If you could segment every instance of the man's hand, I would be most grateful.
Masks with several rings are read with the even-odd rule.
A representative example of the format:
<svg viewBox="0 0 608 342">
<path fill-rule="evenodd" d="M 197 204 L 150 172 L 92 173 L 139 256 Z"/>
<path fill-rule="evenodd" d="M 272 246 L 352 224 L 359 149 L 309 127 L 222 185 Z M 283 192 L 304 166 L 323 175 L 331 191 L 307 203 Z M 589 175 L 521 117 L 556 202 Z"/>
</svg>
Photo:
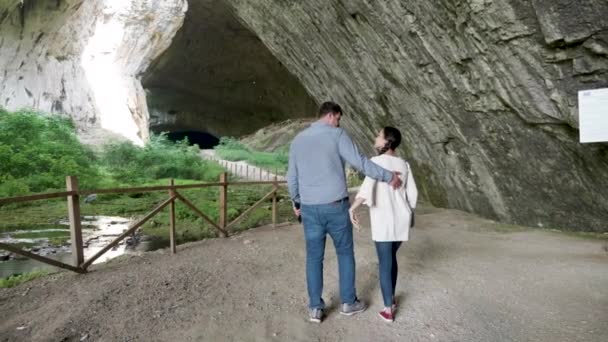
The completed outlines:
<svg viewBox="0 0 608 342">
<path fill-rule="evenodd" d="M 301 209 L 297 209 L 294 205 L 293 210 L 296 217 L 302 216 L 301 215 Z"/>
<path fill-rule="evenodd" d="M 390 182 L 388 183 L 395 189 L 401 188 L 402 182 L 399 176 L 402 174 L 399 172 L 393 172 L 393 176 Z"/>
</svg>

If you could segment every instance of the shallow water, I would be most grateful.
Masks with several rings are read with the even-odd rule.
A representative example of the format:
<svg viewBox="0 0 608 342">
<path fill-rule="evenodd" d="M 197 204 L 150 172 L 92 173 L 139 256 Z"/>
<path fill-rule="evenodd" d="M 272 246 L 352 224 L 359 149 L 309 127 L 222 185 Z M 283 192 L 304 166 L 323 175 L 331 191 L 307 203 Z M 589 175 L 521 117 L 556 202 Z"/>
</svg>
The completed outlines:
<svg viewBox="0 0 608 342">
<path fill-rule="evenodd" d="M 121 234 L 128 229 L 129 220 L 121 217 L 105 216 L 85 216 L 82 222 L 82 226 L 88 228 L 83 230 L 84 255 L 86 259 L 94 255 Z M 58 247 L 49 246 L 49 237 L 23 238 L 15 237 L 15 235 L 26 233 L 54 233 L 64 231 L 69 234 L 69 222 L 65 220 L 60 222 L 61 225 L 65 225 L 67 229 L 53 229 L 21 230 L 3 233 L 0 236 L 0 242 L 9 243 L 33 243 L 37 245 L 31 249 L 34 253 L 54 259 L 68 264 L 72 264 L 72 257 L 69 245 Z M 0 262 L 0 279 L 11 275 L 25 273 L 33 271 L 37 269 L 44 269 L 55 270 L 55 267 L 36 261 L 29 259 L 23 259 L 19 258 Z M 94 262 L 94 264 L 104 262 L 128 252 L 130 249 L 126 242 L 127 238 L 114 248 L 110 250 Z M 0 256 L 4 253 L 0 249 Z"/>
</svg>

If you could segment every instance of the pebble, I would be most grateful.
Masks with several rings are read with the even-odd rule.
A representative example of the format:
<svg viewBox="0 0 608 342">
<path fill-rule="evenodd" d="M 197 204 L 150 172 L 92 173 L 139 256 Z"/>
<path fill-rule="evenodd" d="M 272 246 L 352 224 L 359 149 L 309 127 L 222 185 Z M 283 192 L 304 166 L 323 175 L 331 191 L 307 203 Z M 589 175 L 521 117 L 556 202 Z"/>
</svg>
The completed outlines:
<svg viewBox="0 0 608 342">
<path fill-rule="evenodd" d="M 25 330 L 27 328 L 24 326 L 19 326 L 21 327 L 17 327 L 16 330 L 19 331 Z"/>
<path fill-rule="evenodd" d="M 248 245 L 252 243 L 254 241 L 250 240 L 245 240 L 243 243 L 246 245 Z"/>
</svg>

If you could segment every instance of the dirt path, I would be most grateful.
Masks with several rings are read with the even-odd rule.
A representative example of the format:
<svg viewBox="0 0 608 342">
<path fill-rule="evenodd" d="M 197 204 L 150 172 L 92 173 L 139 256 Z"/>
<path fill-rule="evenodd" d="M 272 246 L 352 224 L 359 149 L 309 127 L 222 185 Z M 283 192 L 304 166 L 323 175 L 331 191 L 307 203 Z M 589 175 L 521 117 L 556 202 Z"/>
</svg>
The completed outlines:
<svg viewBox="0 0 608 342">
<path fill-rule="evenodd" d="M 608 341 L 608 256 L 600 241 L 582 239 L 544 231 L 515 229 L 496 224 L 458 211 L 422 208 L 417 219 L 419 227 L 412 232 L 412 240 L 399 250 L 400 272 L 397 292 L 401 308 L 394 324 L 384 323 L 376 316 L 381 304 L 377 281 L 377 261 L 367 228 L 356 235 L 357 279 L 359 296 L 371 305 L 369 311 L 353 317 L 341 317 L 337 311 L 337 286 L 335 253 L 329 241 L 326 255 L 325 298 L 331 308 L 327 320 L 320 325 L 306 322 L 303 237 L 300 226 L 264 227 L 225 239 L 213 239 L 181 246 L 176 256 L 170 256 L 166 250 L 124 257 L 96 267 L 87 275 L 63 273 L 34 281 L 12 289 L 0 289 L 0 341 L 419 341 Z"/>
<path fill-rule="evenodd" d="M 244 161 L 229 161 L 218 158 L 214 150 L 201 150 L 201 156 L 203 159 L 214 160 L 224 167 L 231 173 L 243 179 L 254 181 L 272 181 L 275 175 L 275 173 L 265 170 L 256 166 L 250 165 Z M 277 174 L 277 179 L 281 181 L 285 180 L 284 176 Z"/>
</svg>

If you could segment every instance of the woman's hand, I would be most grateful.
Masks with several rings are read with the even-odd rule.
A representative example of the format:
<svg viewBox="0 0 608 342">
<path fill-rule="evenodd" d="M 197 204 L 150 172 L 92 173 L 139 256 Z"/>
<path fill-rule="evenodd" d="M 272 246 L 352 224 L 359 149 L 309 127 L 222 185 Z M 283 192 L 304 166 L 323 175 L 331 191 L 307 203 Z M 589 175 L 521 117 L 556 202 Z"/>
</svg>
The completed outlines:
<svg viewBox="0 0 608 342">
<path fill-rule="evenodd" d="M 360 230 L 360 224 L 356 213 L 355 212 L 355 208 L 351 208 L 350 210 L 349 208 L 349 213 L 350 219 L 353 224 L 357 229 L 358 230 Z"/>
</svg>

